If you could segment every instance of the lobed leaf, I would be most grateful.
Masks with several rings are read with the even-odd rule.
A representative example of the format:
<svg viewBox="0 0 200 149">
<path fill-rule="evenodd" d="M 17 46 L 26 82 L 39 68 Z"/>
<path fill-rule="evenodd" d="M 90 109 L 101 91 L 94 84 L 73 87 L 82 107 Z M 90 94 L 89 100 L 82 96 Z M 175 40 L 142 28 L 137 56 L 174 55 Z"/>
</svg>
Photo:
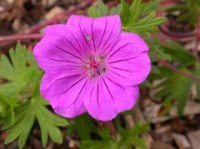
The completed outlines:
<svg viewBox="0 0 200 149">
<path fill-rule="evenodd" d="M 163 17 L 158 17 L 154 14 L 156 14 L 156 8 L 157 8 L 160 1 L 159 0 L 155 0 L 147 3 L 147 4 L 144 3 L 140 0 L 134 0 L 132 4 L 130 6 L 123 0 L 122 1 L 121 5 L 122 3 L 121 17 L 123 24 L 123 29 L 126 31 L 131 32 L 135 32 L 144 35 L 147 33 L 153 32 L 156 31 L 158 26 L 164 22 L 165 22 L 165 18 Z"/>
<path fill-rule="evenodd" d="M 15 112 L 16 114 L 15 123 L 8 128 L 8 136 L 5 141 L 5 144 L 11 143 L 13 141 L 18 138 L 19 148 L 23 148 L 27 140 L 34 123 L 35 120 L 37 120 L 40 126 L 42 134 L 42 142 L 44 146 L 46 146 L 48 138 L 48 134 L 52 140 L 58 143 L 62 143 L 62 136 L 61 132 L 58 128 L 58 126 L 67 126 L 68 122 L 62 118 L 59 117 L 48 111 L 44 105 L 40 104 L 42 102 L 37 102 L 40 100 L 36 99 L 32 99 L 31 101 L 28 101 L 17 108 Z"/>
<path fill-rule="evenodd" d="M 156 87 L 161 87 L 161 88 L 157 95 L 163 98 L 165 102 L 164 105 L 167 106 L 170 104 L 172 100 L 176 100 L 177 101 L 177 105 L 178 111 L 179 116 L 182 116 L 184 111 L 184 107 L 185 107 L 188 96 L 190 94 L 190 90 L 192 85 L 192 80 L 190 80 L 190 79 L 175 73 L 164 80 L 161 84 L 160 84 Z M 182 70 L 182 71 L 186 71 L 187 72 L 186 70 Z"/>
<path fill-rule="evenodd" d="M 105 16 L 109 14 L 109 11 L 107 5 L 105 4 L 100 0 L 96 3 L 96 5 L 89 8 L 88 11 L 88 15 L 91 17 L 98 17 Z"/>
<path fill-rule="evenodd" d="M 57 127 L 64 126 L 68 125 L 68 121 L 50 112 L 47 108 L 48 103 L 43 100 L 40 96 L 39 89 L 39 84 L 42 73 L 38 67 L 32 54 L 25 48 L 18 43 L 15 50 L 9 50 L 9 57 L 2 55 L 0 59 L 0 77 L 7 81 L 0 85 L 0 109 L 0 116 L 1 124 L 4 129 L 8 131 L 8 136 L 5 141 L 6 144 L 10 143 L 17 139 L 18 141 L 19 148 L 23 148 L 30 134 L 32 128 L 36 120 L 38 121 L 41 129 L 42 135 L 41 133 L 42 142 L 44 146 L 47 144 L 48 136 L 54 141 L 58 143 L 62 143 L 62 135 L 60 129 Z"/>
</svg>

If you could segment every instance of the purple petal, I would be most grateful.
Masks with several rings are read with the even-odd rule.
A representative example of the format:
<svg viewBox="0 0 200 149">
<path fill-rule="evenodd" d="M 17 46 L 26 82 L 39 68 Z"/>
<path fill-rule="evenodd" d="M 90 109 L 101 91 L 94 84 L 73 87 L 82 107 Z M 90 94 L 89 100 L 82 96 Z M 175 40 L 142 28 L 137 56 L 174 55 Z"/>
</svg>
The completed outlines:
<svg viewBox="0 0 200 149">
<path fill-rule="evenodd" d="M 137 57 L 136 56 L 141 53 L 148 52 L 149 48 L 148 46 L 142 38 L 138 35 L 134 33 L 128 33 L 123 32 L 120 36 L 120 40 L 115 45 L 112 49 L 109 50 L 107 54 L 108 54 L 109 61 L 125 59 Z"/>
<path fill-rule="evenodd" d="M 125 86 L 136 85 L 141 83 L 146 79 L 150 72 L 151 68 L 151 63 L 149 57 L 147 53 L 143 53 L 132 59 L 123 59 L 115 61 L 113 61 L 110 63 L 109 64 L 109 69 L 108 78 L 112 78 L 118 82 L 120 84 Z"/>
<path fill-rule="evenodd" d="M 132 33 L 122 33 L 121 36 L 120 41 L 116 44 L 114 48 L 109 51 L 107 55 L 107 61 L 109 68 L 108 78 L 113 78 L 119 82 L 117 83 L 119 83 L 125 86 L 135 85 L 139 84 L 144 81 L 147 77 L 150 71 L 151 67 L 150 61 L 147 51 L 148 53 L 148 46 L 145 42 L 139 35 Z"/>
<path fill-rule="evenodd" d="M 71 26 L 79 29 L 79 30 L 82 35 L 82 37 L 86 44 L 88 49 L 89 49 L 92 51 L 105 51 L 109 49 L 115 43 L 116 43 L 119 37 L 121 30 L 121 24 L 120 17 L 118 16 L 109 16 L 93 19 L 87 17 L 81 16 L 77 16 L 73 15 L 68 19 L 67 24 L 69 26 Z"/>
<path fill-rule="evenodd" d="M 35 46 L 34 50 L 34 54 L 37 61 L 40 67 L 46 72 L 50 71 L 54 71 L 55 69 L 70 68 L 75 69 L 79 69 L 81 62 L 83 62 L 83 52 L 82 48 L 80 48 L 75 40 L 70 33 L 71 31 L 71 28 L 64 25 L 55 25 L 48 27 L 45 32 L 45 34 L 42 40 Z M 75 30 L 73 29 L 72 29 L 73 32 Z"/>
<path fill-rule="evenodd" d="M 102 79 L 98 81 L 93 80 L 87 87 L 87 92 L 84 93 L 86 97 L 83 102 L 89 114 L 94 118 L 98 120 L 104 121 L 108 121 L 111 120 L 116 117 L 118 113 L 127 110 L 131 109 L 135 103 L 138 96 L 138 88 L 137 86 L 127 87 L 124 88 L 115 82 L 109 79 L 105 78 L 100 78 Z"/>
<path fill-rule="evenodd" d="M 57 75 L 53 74 L 45 74 L 42 80 L 41 85 L 41 93 L 44 98 L 49 101 L 55 112 L 60 115 L 66 117 L 71 118 L 81 114 L 85 112 L 85 108 L 83 104 L 84 95 L 83 93 L 84 87 L 87 83 L 87 79 L 83 76 L 78 75 L 80 74 L 67 73 L 67 74 L 62 73 Z"/>
<path fill-rule="evenodd" d="M 139 93 L 137 85 L 144 81 L 150 72 L 151 66 L 148 54 L 148 46 L 139 35 L 132 33 L 121 33 L 121 22 L 119 16 L 109 16 L 98 18 L 91 18 L 80 16 L 70 16 L 66 25 L 53 25 L 46 28 L 43 39 L 38 43 L 34 49 L 34 54 L 39 65 L 45 72 L 40 88 L 42 96 L 50 103 L 56 113 L 62 116 L 70 118 L 77 116 L 87 111 L 94 119 L 105 121 L 115 118 L 119 112 L 131 109 L 134 105 L 137 99 Z M 91 71 L 97 71 L 100 76 L 96 75 L 90 77 L 84 75 Z M 100 66 L 105 67 L 106 73 L 100 74 Z"/>
</svg>

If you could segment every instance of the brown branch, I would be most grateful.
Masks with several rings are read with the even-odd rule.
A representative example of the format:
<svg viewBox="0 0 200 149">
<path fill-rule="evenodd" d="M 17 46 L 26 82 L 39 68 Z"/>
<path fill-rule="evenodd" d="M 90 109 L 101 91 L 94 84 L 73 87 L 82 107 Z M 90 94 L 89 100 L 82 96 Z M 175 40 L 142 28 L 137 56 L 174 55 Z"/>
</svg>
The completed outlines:
<svg viewBox="0 0 200 149">
<path fill-rule="evenodd" d="M 198 21 L 197 24 L 196 39 L 194 48 L 192 52 L 194 56 L 195 56 L 197 60 L 199 60 L 198 51 L 198 47 L 200 43 L 200 13 L 197 18 Z"/>
<path fill-rule="evenodd" d="M 168 62 L 166 61 L 161 61 L 163 60 L 159 61 L 160 64 L 173 71 L 176 72 L 176 73 L 186 77 L 194 81 L 200 82 L 200 78 L 193 75 L 189 73 L 179 70 Z"/>
<path fill-rule="evenodd" d="M 73 14 L 78 13 L 76 12 L 82 9 L 86 9 L 85 8 L 90 5 L 97 0 L 85 0 L 85 1 L 79 4 L 74 7 L 70 7 L 72 8 L 67 11 L 57 15 L 53 18 L 52 19 L 45 22 L 32 27 L 32 28 L 29 29 L 24 32 L 25 33 L 31 33 L 40 31 L 40 30 L 48 25 L 54 24 L 60 22 L 60 20 L 64 19 L 62 18 L 67 19 L 67 17 Z"/>
<path fill-rule="evenodd" d="M 160 31 L 166 34 L 167 35 L 177 39 L 182 38 L 188 38 L 195 37 L 195 32 L 183 33 L 177 33 L 171 32 L 167 27 L 165 23 L 164 25 L 162 25 L 159 27 Z"/>
<path fill-rule="evenodd" d="M 9 44 L 19 40 L 23 40 L 27 38 L 24 37 L 26 37 L 30 39 L 36 39 L 41 38 L 41 35 L 32 34 L 31 33 L 36 33 L 38 32 L 45 27 L 52 24 L 58 23 L 63 20 L 66 19 L 67 19 L 67 17 L 78 12 L 80 10 L 84 9 L 88 6 L 92 4 L 95 0 L 85 0 L 85 1 L 79 4 L 74 7 L 73 7 L 65 12 L 57 15 L 53 18 L 52 19 L 36 25 L 25 31 L 21 33 L 16 33 L 18 34 L 11 35 L 0 37 L 0 46 Z M 28 36 L 28 34 L 30 34 L 32 35 Z"/>
<path fill-rule="evenodd" d="M 193 52 L 193 54 L 198 61 L 200 61 L 198 53 L 199 48 L 198 50 L 198 48 L 200 44 L 200 37 L 198 37 L 199 35 L 196 37 L 196 40 L 194 48 L 192 52 Z M 199 33 L 200 33 L 200 32 L 199 31 Z"/>
<path fill-rule="evenodd" d="M 164 6 L 169 5 L 170 6 L 178 3 L 178 0 L 162 0 L 161 3 L 161 5 L 166 5 Z"/>
<path fill-rule="evenodd" d="M 5 42 L 14 41 L 23 40 L 26 39 L 24 40 L 31 39 L 39 39 L 43 36 L 40 34 L 16 34 L 16 35 L 1 37 L 0 38 L 0 43 Z"/>
</svg>

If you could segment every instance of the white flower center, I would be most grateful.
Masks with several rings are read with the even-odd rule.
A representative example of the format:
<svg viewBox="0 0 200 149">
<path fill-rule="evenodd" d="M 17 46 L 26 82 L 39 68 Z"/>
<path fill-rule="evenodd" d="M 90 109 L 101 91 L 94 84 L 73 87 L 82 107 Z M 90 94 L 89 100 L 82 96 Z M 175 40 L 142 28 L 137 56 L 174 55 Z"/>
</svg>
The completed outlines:
<svg viewBox="0 0 200 149">
<path fill-rule="evenodd" d="M 107 69 L 106 66 L 105 62 L 105 58 L 102 56 L 91 56 L 88 58 L 88 62 L 85 67 L 86 68 L 86 72 L 89 77 L 96 77 L 101 75 L 105 73 Z"/>
</svg>

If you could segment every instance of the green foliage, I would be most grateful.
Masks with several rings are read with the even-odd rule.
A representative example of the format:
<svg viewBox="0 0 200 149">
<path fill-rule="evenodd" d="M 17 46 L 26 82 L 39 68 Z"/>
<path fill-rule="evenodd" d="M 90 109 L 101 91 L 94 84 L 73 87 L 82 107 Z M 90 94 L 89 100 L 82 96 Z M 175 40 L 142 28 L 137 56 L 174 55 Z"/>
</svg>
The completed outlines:
<svg viewBox="0 0 200 149">
<path fill-rule="evenodd" d="M 108 15 L 109 11 L 107 5 L 105 5 L 102 1 L 98 1 L 95 6 L 89 8 L 88 11 L 88 15 L 92 17 L 99 17 L 103 16 Z"/>
<path fill-rule="evenodd" d="M 130 149 L 134 146 L 139 148 L 140 149 L 147 149 L 146 142 L 141 138 L 139 136 L 144 133 L 148 131 L 149 127 L 150 126 L 146 123 L 147 124 L 136 123 L 132 129 L 128 129 L 120 128 L 121 139 L 121 143 L 119 144 L 123 145 L 127 145 L 126 146 L 127 149 L 131 148 Z"/>
<path fill-rule="evenodd" d="M 109 11 L 108 6 L 101 1 L 98 1 L 95 6 L 90 7 L 88 10 L 88 15 L 92 17 L 99 17 L 109 15 L 118 14 L 122 17 L 121 18 L 123 25 L 123 29 L 126 31 L 130 32 L 134 32 L 142 34 L 144 34 L 156 31 L 158 26 L 159 25 L 165 21 L 165 18 L 163 17 L 156 17 L 156 9 L 160 1 L 161 0 L 155 0 L 151 1 L 146 4 L 144 3 L 140 0 L 134 0 L 132 4 L 130 6 L 124 1 L 126 0 L 122 0 L 120 4 L 110 10 Z"/>
<path fill-rule="evenodd" d="M 129 149 L 133 149 L 131 148 L 136 147 L 140 149 L 147 149 L 147 147 L 145 142 L 146 141 L 141 138 L 140 139 L 140 135 L 148 131 L 149 126 L 147 125 L 149 124 L 144 124 L 136 123 L 134 127 L 129 129 L 121 127 L 121 124 L 118 125 L 118 134 L 114 139 L 110 134 L 108 129 L 104 128 L 99 129 L 98 133 L 100 138 L 96 140 L 83 140 L 81 143 L 81 149 L 120 149 L 124 148 Z"/>
<path fill-rule="evenodd" d="M 83 140 L 81 144 L 81 147 L 79 148 L 84 149 L 99 149 L 103 148 L 104 149 L 108 149 L 113 148 L 114 145 L 112 145 L 116 143 L 112 140 L 112 139 L 108 129 L 107 128 L 103 128 L 101 129 L 100 129 L 98 133 L 99 133 L 100 136 L 98 136 L 102 139 L 98 140 Z"/>
<path fill-rule="evenodd" d="M 7 131 L 8 135 L 5 141 L 5 145 L 17 139 L 18 139 L 19 148 L 23 148 L 30 134 L 35 121 L 37 120 L 39 124 L 41 131 L 42 144 L 46 147 L 48 136 L 49 135 L 52 140 L 58 143 L 62 143 L 62 137 L 61 132 L 58 127 L 61 126 L 67 126 L 68 122 L 64 119 L 57 116 L 50 112 L 47 108 L 47 103 L 40 97 L 39 90 L 39 84 L 41 77 L 42 73 L 35 62 L 33 55 L 24 47 L 17 43 L 16 50 L 9 50 L 9 57 L 2 55 L 0 59 L 0 77 L 5 80 L 5 83 L 0 85 L 0 123 L 3 129 Z"/>
<path fill-rule="evenodd" d="M 158 57 L 163 60 L 171 61 L 172 59 L 171 55 L 168 53 L 167 52 L 169 51 L 165 50 L 164 51 L 163 45 L 159 44 L 159 40 L 155 38 L 148 37 L 147 39 L 146 37 L 146 40 L 148 44 L 149 45 L 151 50 L 150 51 L 151 60 L 154 61 L 158 60 L 157 59 L 157 57 Z"/>
<path fill-rule="evenodd" d="M 16 50 L 11 49 L 10 51 L 9 49 L 9 58 L 4 55 L 1 56 L 0 61 L 0 77 L 8 82 L 0 86 L 0 94 L 2 94 L 8 96 L 15 96 L 21 92 L 26 90 L 23 89 L 27 87 L 27 89 L 28 89 L 27 85 L 29 85 L 31 81 L 36 81 L 40 79 L 38 76 L 41 74 L 40 70 L 38 69 L 36 64 L 33 60 L 33 57 L 31 53 L 26 51 L 28 50 L 19 44 L 17 44 L 16 49 Z"/>
<path fill-rule="evenodd" d="M 180 116 L 182 116 L 184 111 L 184 107 L 185 107 L 188 96 L 189 96 L 192 84 L 192 80 L 181 75 L 176 74 L 174 73 L 169 77 L 167 78 L 163 81 L 156 87 L 160 87 L 160 90 L 157 95 L 160 96 L 165 99 L 165 101 L 164 105 L 167 106 L 174 100 L 178 103 L 177 104 L 178 111 L 177 111 Z M 182 71 L 187 72 L 186 70 L 182 70 Z"/>
<path fill-rule="evenodd" d="M 196 68 L 194 73 L 195 73 L 196 76 L 200 76 L 200 63 L 196 62 L 195 67 Z M 196 85 L 197 91 L 198 99 L 200 102 L 200 83 L 197 82 Z"/>
<path fill-rule="evenodd" d="M 131 32 L 135 32 L 140 34 L 144 34 L 156 31 L 157 27 L 165 21 L 165 18 L 163 17 L 156 17 L 156 9 L 154 9 L 158 6 L 159 2 L 158 0 L 154 0 L 149 2 L 146 4 L 144 3 L 140 0 L 134 0 L 132 4 L 130 6 L 124 1 L 126 0 L 122 0 L 122 5 L 121 18 L 123 23 L 123 27 L 125 31 Z"/>
<path fill-rule="evenodd" d="M 158 63 L 159 61 L 160 60 L 167 61 L 172 61 L 172 58 L 170 54 L 165 50 L 164 51 L 163 45 L 160 44 L 158 39 L 149 37 L 147 38 L 146 39 L 146 40 L 148 44 L 150 47 L 150 55 L 152 63 L 152 68 L 151 73 L 149 77 L 150 82 L 151 81 L 159 79 L 162 79 L 164 77 L 168 77 L 172 72 L 164 67 L 159 66 Z M 152 85 L 150 84 L 147 86 L 152 87 Z M 158 60 L 158 57 L 159 59 L 159 60 Z"/>
<path fill-rule="evenodd" d="M 49 134 L 52 140 L 58 143 L 62 143 L 62 135 L 60 131 L 57 127 L 58 126 L 65 126 L 68 124 L 67 121 L 51 113 L 40 100 L 43 100 L 41 99 L 33 99 L 31 100 L 26 102 L 22 104 L 17 108 L 15 110 L 16 115 L 14 124 L 10 126 L 10 123 L 7 123 L 7 118 L 10 119 L 7 117 L 3 119 L 4 123 L 4 128 L 8 129 L 8 131 L 9 135 L 7 137 L 5 141 L 5 144 L 12 143 L 10 142 L 14 141 L 17 137 L 18 139 L 19 148 L 22 148 L 25 144 L 27 140 L 34 123 L 34 122 L 36 118 L 41 128 L 42 142 L 43 146 L 46 146 L 48 137 L 48 133 Z"/>
<path fill-rule="evenodd" d="M 189 66 L 194 64 L 196 60 L 195 59 L 188 50 L 184 48 L 180 45 L 175 42 L 171 41 L 165 44 L 162 44 L 160 45 L 162 49 L 163 49 L 166 54 L 170 55 L 171 59 L 171 61 L 173 61 L 177 63 L 181 64 L 181 66 Z"/>
<path fill-rule="evenodd" d="M 73 134 L 76 131 L 81 140 L 85 140 L 84 139 L 86 140 L 89 139 L 87 140 L 91 139 L 91 134 L 93 133 L 97 133 L 97 129 L 94 123 L 89 115 L 85 114 L 81 116 L 76 118 L 75 121 L 74 120 L 70 126 L 69 125 L 68 132 L 69 134 Z"/>
<path fill-rule="evenodd" d="M 4 126 L 5 128 L 8 127 L 8 131 L 9 135 L 7 137 L 5 141 L 5 144 L 11 143 L 13 141 L 17 138 L 19 138 L 18 140 L 19 148 L 22 148 L 25 144 L 29 135 L 35 119 L 35 114 L 33 112 L 32 108 L 33 108 L 31 104 L 30 103 L 26 103 L 17 108 L 16 109 L 15 111 L 16 115 L 14 124 L 10 126 L 10 123 L 5 122 L 8 120 L 4 119 Z"/>
<path fill-rule="evenodd" d="M 70 126 L 68 121 L 52 113 L 48 108 L 48 103 L 43 100 L 39 92 L 39 86 L 42 74 L 42 73 L 35 62 L 33 55 L 24 47 L 19 44 L 18 43 L 15 50 L 11 49 L 6 57 L 4 54 L 0 58 L 0 78 L 3 79 L 3 84 L 0 84 L 0 124 L 3 130 L 7 131 L 8 135 L 4 143 L 7 144 L 17 140 L 20 149 L 24 147 L 36 123 L 39 125 L 41 132 L 41 140 L 44 147 L 46 146 L 49 138 L 57 143 L 62 143 L 62 134 L 59 127 L 68 126 L 67 135 L 79 139 L 81 149 L 130 149 L 134 148 L 147 149 L 146 143 L 141 137 L 142 134 L 148 131 L 149 124 L 144 124 L 136 123 L 133 128 L 127 128 L 122 126 L 121 120 L 118 118 L 114 121 L 117 126 L 117 133 L 115 137 L 112 136 L 107 128 L 100 126 L 98 122 L 94 121 L 86 114 L 70 121 Z M 99 1 L 93 6 L 88 9 L 89 16 L 94 17 L 101 17 L 101 16 L 118 14 L 121 18 L 124 31 L 131 32 L 135 32 L 145 36 L 147 42 L 150 47 L 150 54 L 152 62 L 152 72 L 147 82 L 143 87 L 152 87 L 152 81 L 157 80 L 162 81 L 155 87 L 158 91 L 156 95 L 164 101 L 164 106 L 169 107 L 176 101 L 178 109 L 178 115 L 182 115 L 190 92 L 193 81 L 191 79 L 172 71 L 164 66 L 159 62 L 168 62 L 176 68 L 177 70 L 197 76 L 200 76 L 200 65 L 188 50 L 175 42 L 171 41 L 161 44 L 158 39 L 150 37 L 150 33 L 156 31 L 159 25 L 165 21 L 165 17 L 157 17 L 156 12 L 159 6 L 160 0 L 152 0 L 146 3 L 141 0 L 134 0 L 130 5 L 123 0 L 121 0 L 121 4 L 109 10 L 108 6 L 101 1 Z M 178 10 L 182 13 L 178 19 L 179 21 L 188 20 L 193 24 L 196 23 L 199 10 L 200 2 L 199 0 L 185 0 L 185 3 L 179 6 L 174 6 L 167 11 L 172 12 Z M 197 82 L 196 84 L 198 95 L 198 99 L 200 99 L 200 86 Z M 121 115 L 133 114 L 132 111 L 123 114 Z"/>
<path fill-rule="evenodd" d="M 156 39 L 147 38 L 147 40 L 149 44 L 151 49 L 151 53 L 150 53 L 154 66 L 153 64 L 153 69 L 151 74 L 149 78 L 149 80 L 160 80 L 161 82 L 160 84 L 155 87 L 159 91 L 157 95 L 159 97 L 164 101 L 164 106 L 168 111 L 174 101 L 177 103 L 178 115 L 182 116 L 188 97 L 189 96 L 193 81 L 189 78 L 179 74 L 169 69 L 164 66 L 157 64 L 161 61 L 167 61 L 171 63 L 177 70 L 186 73 L 188 73 L 197 77 L 200 75 L 198 67 L 199 64 L 189 51 L 177 43 L 173 41 L 168 41 L 167 43 L 163 44 L 159 43 Z M 195 72 L 192 71 L 187 68 L 194 67 L 196 67 Z M 197 82 L 197 91 L 200 90 L 199 88 L 199 84 Z"/>
<path fill-rule="evenodd" d="M 120 119 L 118 118 L 115 120 L 117 128 L 117 132 L 116 137 L 113 137 L 109 131 L 107 127 L 101 126 L 100 126 L 98 121 L 97 123 L 91 119 L 91 117 L 87 114 L 85 114 L 73 120 L 68 128 L 68 136 L 70 135 L 72 138 L 75 134 L 76 138 L 78 136 L 80 140 L 80 148 L 83 149 L 123 149 L 121 148 L 132 149 L 133 147 L 137 147 L 140 149 L 147 149 L 145 142 L 146 141 L 141 138 L 141 134 L 145 133 L 148 131 L 149 125 L 147 124 L 136 123 L 133 128 L 126 128 L 122 127 L 122 125 Z"/>
<path fill-rule="evenodd" d="M 112 15 L 119 14 L 121 10 L 121 5 L 119 5 L 115 7 L 114 7 L 110 10 L 109 10 L 107 5 L 105 4 L 100 0 L 98 1 L 97 1 L 96 5 L 93 6 L 88 9 L 88 15 L 91 17 L 99 17 L 108 15 Z"/>
<path fill-rule="evenodd" d="M 173 14 L 175 12 L 179 12 L 178 16 L 177 17 L 177 21 L 180 22 L 185 22 L 189 23 L 194 26 L 196 25 L 198 20 L 198 16 L 200 12 L 200 1 L 198 0 L 183 0 L 183 2 L 179 4 L 173 6 L 166 10 L 169 14 Z"/>
<path fill-rule="evenodd" d="M 109 14 L 111 15 L 115 15 L 120 14 L 122 7 L 122 5 L 120 4 L 115 7 L 111 7 L 113 8 L 111 9 Z"/>
<path fill-rule="evenodd" d="M 9 123 L 12 124 L 14 123 L 15 119 L 15 115 L 14 110 L 19 104 L 17 99 L 13 97 L 14 98 L 8 98 L 5 96 L 1 94 L 0 95 L 0 116 L 4 117 L 8 115 L 9 115 Z"/>
</svg>

